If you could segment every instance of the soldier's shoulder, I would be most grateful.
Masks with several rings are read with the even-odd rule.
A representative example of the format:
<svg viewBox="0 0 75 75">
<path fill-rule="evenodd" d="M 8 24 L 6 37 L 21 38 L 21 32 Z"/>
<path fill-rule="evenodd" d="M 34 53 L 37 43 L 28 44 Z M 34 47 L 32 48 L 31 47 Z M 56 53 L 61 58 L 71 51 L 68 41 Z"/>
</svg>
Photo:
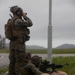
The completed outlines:
<svg viewBox="0 0 75 75">
<path fill-rule="evenodd" d="M 12 19 L 11 18 L 7 20 L 7 23 L 10 23 Z"/>
<path fill-rule="evenodd" d="M 11 21 L 12 19 L 13 18 L 9 18 L 8 21 Z"/>
<path fill-rule="evenodd" d="M 36 66 L 32 63 L 30 62 L 25 66 L 30 67 L 34 67 Z"/>
<path fill-rule="evenodd" d="M 19 23 L 22 22 L 22 19 L 19 19 L 19 18 L 15 20 L 15 23 Z"/>
</svg>

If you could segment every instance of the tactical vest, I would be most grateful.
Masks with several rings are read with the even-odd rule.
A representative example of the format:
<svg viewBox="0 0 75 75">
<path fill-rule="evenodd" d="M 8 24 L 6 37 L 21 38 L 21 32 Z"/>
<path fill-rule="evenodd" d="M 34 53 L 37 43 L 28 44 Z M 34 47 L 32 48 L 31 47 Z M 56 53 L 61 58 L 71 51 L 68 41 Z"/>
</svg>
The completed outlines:
<svg viewBox="0 0 75 75">
<path fill-rule="evenodd" d="M 16 19 L 17 21 L 18 17 L 13 17 L 13 18 L 8 20 L 7 24 L 5 26 L 5 34 L 6 38 L 10 40 L 11 38 L 20 36 L 21 35 L 28 35 L 30 33 L 28 28 L 27 27 L 16 29 L 14 27 L 14 23 Z"/>
</svg>

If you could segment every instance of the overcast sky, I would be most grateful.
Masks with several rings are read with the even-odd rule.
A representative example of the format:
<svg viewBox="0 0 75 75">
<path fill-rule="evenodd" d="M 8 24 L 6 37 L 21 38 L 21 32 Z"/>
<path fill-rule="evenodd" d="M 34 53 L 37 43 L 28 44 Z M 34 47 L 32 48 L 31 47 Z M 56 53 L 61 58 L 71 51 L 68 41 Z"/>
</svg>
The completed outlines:
<svg viewBox="0 0 75 75">
<path fill-rule="evenodd" d="M 29 17 L 31 18 L 33 22 L 33 26 L 30 29 L 31 33 L 30 34 L 31 38 L 30 41 L 29 41 L 25 44 L 30 45 L 38 45 L 42 46 L 47 47 L 47 37 L 48 25 L 49 21 L 48 23 L 49 9 L 48 11 L 49 7 L 49 1 L 47 0 L 0 0 L 0 33 L 3 37 L 4 35 L 4 26 L 7 21 L 10 17 L 9 15 L 10 13 L 9 9 L 10 10 L 9 6 L 10 7 L 16 5 L 21 6 L 19 7 L 23 8 L 24 11 L 27 12 L 28 16 Z M 52 34 L 52 46 L 55 47 L 62 44 L 66 43 L 75 44 L 75 0 L 52 0 L 52 29 L 53 27 Z"/>
</svg>

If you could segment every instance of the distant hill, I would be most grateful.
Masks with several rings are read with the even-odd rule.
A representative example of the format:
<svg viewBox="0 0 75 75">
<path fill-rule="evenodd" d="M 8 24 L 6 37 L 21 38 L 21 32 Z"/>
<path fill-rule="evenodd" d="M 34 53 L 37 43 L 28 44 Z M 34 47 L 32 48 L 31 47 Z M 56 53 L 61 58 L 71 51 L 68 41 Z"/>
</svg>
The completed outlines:
<svg viewBox="0 0 75 75">
<path fill-rule="evenodd" d="M 73 44 L 63 44 L 55 48 L 58 49 L 71 49 L 75 48 L 75 45 Z"/>
<path fill-rule="evenodd" d="M 46 49 L 46 48 L 42 46 L 32 45 L 29 46 L 28 44 L 26 48 L 29 49 Z"/>
<path fill-rule="evenodd" d="M 46 48 L 42 46 L 32 45 L 28 45 L 27 44 L 26 49 L 46 49 Z M 6 48 L 8 49 L 9 48 L 9 44 L 7 42 L 6 44 Z"/>
</svg>

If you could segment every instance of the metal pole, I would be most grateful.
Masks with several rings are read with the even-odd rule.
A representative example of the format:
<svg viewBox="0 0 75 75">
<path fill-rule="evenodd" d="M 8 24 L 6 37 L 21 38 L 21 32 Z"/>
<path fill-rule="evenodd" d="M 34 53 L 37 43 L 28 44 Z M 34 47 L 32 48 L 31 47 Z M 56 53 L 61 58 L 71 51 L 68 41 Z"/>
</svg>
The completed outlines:
<svg viewBox="0 0 75 75">
<path fill-rule="evenodd" d="M 49 60 L 51 64 L 52 62 L 52 0 L 49 0 L 49 19 L 48 32 L 48 62 Z"/>
</svg>

